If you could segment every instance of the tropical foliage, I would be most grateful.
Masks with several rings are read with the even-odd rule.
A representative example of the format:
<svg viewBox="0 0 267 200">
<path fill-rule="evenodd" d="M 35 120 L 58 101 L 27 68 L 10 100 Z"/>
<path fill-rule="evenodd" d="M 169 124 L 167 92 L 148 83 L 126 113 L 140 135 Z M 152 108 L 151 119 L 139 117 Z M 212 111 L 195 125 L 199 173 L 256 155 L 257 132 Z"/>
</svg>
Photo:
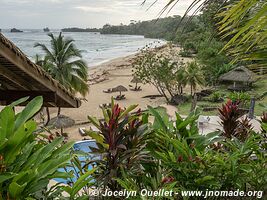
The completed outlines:
<svg viewBox="0 0 267 200">
<path fill-rule="evenodd" d="M 204 85 L 204 81 L 202 72 L 200 67 L 196 61 L 192 61 L 187 64 L 186 70 L 186 74 L 185 79 L 186 79 L 186 83 L 190 85 L 191 91 L 191 95 L 192 97 L 198 85 Z"/>
<path fill-rule="evenodd" d="M 227 50 L 228 54 L 234 57 L 233 63 L 238 62 L 244 62 L 244 61 L 257 71 L 263 73 L 266 71 L 266 56 L 265 52 L 266 40 L 266 26 L 267 2 L 260 0 L 253 0 L 249 1 L 243 0 L 231 1 L 217 0 L 216 1 L 210 0 L 202 1 L 198 0 L 194 0 L 188 8 L 186 12 L 184 17 L 191 11 L 196 14 L 200 10 L 207 11 L 207 6 L 212 5 L 211 9 L 213 17 L 207 19 L 211 19 L 214 26 L 214 22 L 218 24 L 217 28 L 220 35 L 222 39 L 226 41 L 226 43 L 223 50 Z M 176 5 L 179 0 L 169 0 L 165 7 L 163 8 L 162 13 Z M 216 4 L 219 5 L 216 10 Z M 216 14 L 216 18 L 214 17 Z"/>
<path fill-rule="evenodd" d="M 26 98 L 13 103 L 2 110 L 0 114 L 0 155 L 1 159 L 0 164 L 0 199 L 38 199 L 42 198 L 42 192 L 45 192 L 50 179 L 57 178 L 67 177 L 69 174 L 57 172 L 57 169 L 67 164 L 71 157 L 70 156 L 69 151 L 72 146 L 72 143 L 62 145 L 63 138 L 58 138 L 50 142 L 49 142 L 44 138 L 34 133 L 36 131 L 37 125 L 31 118 L 39 111 L 42 105 L 42 97 L 37 97 L 28 104 L 23 111 L 17 114 L 14 113 L 13 108 L 19 104 L 27 100 Z"/>
<path fill-rule="evenodd" d="M 146 159 L 146 153 L 144 153 L 146 133 L 146 126 L 147 120 L 145 114 L 143 117 L 140 110 L 134 114 L 130 114 L 138 105 L 133 105 L 124 110 L 112 101 L 111 108 L 103 109 L 104 121 L 97 121 L 94 117 L 89 117 L 89 119 L 99 130 L 99 132 L 88 131 L 87 134 L 96 140 L 98 148 L 91 148 L 93 152 L 98 154 L 103 155 L 101 159 L 97 161 L 98 169 L 95 175 L 98 184 L 106 189 L 109 189 L 113 191 L 119 190 L 121 188 L 117 181 L 117 179 L 122 177 L 123 171 L 126 171 L 134 176 L 138 176 L 140 174 L 141 168 L 140 162 Z"/>
<path fill-rule="evenodd" d="M 82 169 L 80 164 L 77 160 L 77 155 L 72 151 L 73 142 L 63 143 L 64 138 L 58 137 L 51 135 L 42 134 L 42 130 L 38 130 L 36 122 L 31 118 L 41 109 L 43 100 L 42 97 L 37 97 L 29 102 L 25 108 L 20 112 L 16 114 L 13 109 L 20 104 L 28 100 L 28 98 L 21 99 L 4 108 L 0 113 L 0 200 L 11 200 L 15 199 L 20 200 L 29 199 L 27 200 L 42 199 L 57 199 L 57 198 L 69 200 L 80 199 L 88 199 L 86 192 L 82 192 L 82 189 L 91 185 L 90 176 L 95 170 Z M 79 174 L 75 182 L 72 182 L 71 186 L 63 186 L 56 184 L 49 188 L 48 185 L 52 179 L 60 178 L 68 180 L 73 178 L 74 171 Z M 67 172 L 59 170 L 67 167 L 76 166 Z"/>
<path fill-rule="evenodd" d="M 87 131 L 89 135 L 96 139 L 97 148 L 92 148 L 93 152 L 101 155 L 101 159 L 88 160 L 82 164 L 79 159 L 79 155 L 71 150 L 73 143 L 62 144 L 63 139 L 40 134 L 40 130 L 36 132 L 37 124 L 31 119 L 42 106 L 42 98 L 38 97 L 30 102 L 21 113 L 15 114 L 12 108 L 27 99 L 22 99 L 4 108 L 0 113 L 0 130 L 1 134 L 0 147 L 0 193 L 0 199 L 88 199 L 91 190 L 96 186 L 103 189 L 116 190 L 124 189 L 139 191 L 143 189 L 153 190 L 164 189 L 178 192 L 186 190 L 231 190 L 235 189 L 265 191 L 267 183 L 266 156 L 266 136 L 267 126 L 265 122 L 265 114 L 262 118 L 262 134 L 255 133 L 247 119 L 238 122 L 238 104 L 229 101 L 220 111 L 223 126 L 224 130 L 200 136 L 197 125 L 198 111 L 192 113 L 184 119 L 176 112 L 176 120 L 171 120 L 165 111 L 148 107 L 148 112 L 134 112 L 136 105 L 123 109 L 113 102 L 111 108 L 103 109 L 104 120 L 97 121 L 95 117 L 89 117 L 90 121 L 98 128 L 99 132 Z M 50 188 L 46 188 L 52 178 L 63 178 L 70 181 L 75 174 L 77 181 L 71 181 L 70 185 L 61 186 L 57 184 Z M 57 171 L 67 167 L 72 168 L 68 173 Z M 88 166 L 93 164 L 97 166 L 90 171 Z M 176 198 L 182 198 L 178 194 Z"/>
<path fill-rule="evenodd" d="M 122 179 L 119 179 L 119 183 L 128 190 L 136 190 L 140 192 L 141 189 L 156 190 L 163 189 L 176 191 L 178 193 L 173 197 L 167 197 L 170 199 L 179 199 L 184 197 L 179 195 L 181 191 L 190 190 L 227 190 L 231 189 L 250 190 L 266 190 L 267 174 L 266 166 L 266 155 L 264 152 L 267 148 L 262 145 L 257 145 L 265 143 L 266 139 L 260 135 L 255 133 L 249 128 L 250 134 L 240 140 L 233 135 L 231 139 L 221 136 L 221 132 L 216 132 L 205 135 L 199 135 L 196 120 L 198 117 L 198 113 L 193 113 L 183 120 L 176 112 L 176 120 L 172 121 L 165 112 L 161 112 L 149 107 L 150 114 L 154 117 L 154 123 L 150 124 L 151 140 L 148 139 L 147 149 L 153 161 L 149 166 L 143 162 L 144 169 L 142 177 L 137 178 L 125 172 Z M 228 126 L 235 126 L 235 124 L 230 122 Z M 227 107 L 230 109 L 236 109 L 233 107 Z M 259 196 L 263 196 L 262 192 Z"/>
<path fill-rule="evenodd" d="M 266 28 L 267 18 L 266 19 L 267 11 L 267 1 L 256 0 L 248 1 L 240 0 L 238 1 L 233 1 L 227 10 L 221 12 L 217 15 L 222 18 L 219 24 L 219 31 L 223 38 L 231 37 L 231 38 L 224 48 L 228 50 L 229 54 L 231 54 L 235 57 L 234 61 L 251 61 L 251 67 L 258 69 L 259 72 L 261 67 L 266 72 L 266 61 L 267 59 L 265 51 L 266 44 L 267 40 Z"/>
</svg>

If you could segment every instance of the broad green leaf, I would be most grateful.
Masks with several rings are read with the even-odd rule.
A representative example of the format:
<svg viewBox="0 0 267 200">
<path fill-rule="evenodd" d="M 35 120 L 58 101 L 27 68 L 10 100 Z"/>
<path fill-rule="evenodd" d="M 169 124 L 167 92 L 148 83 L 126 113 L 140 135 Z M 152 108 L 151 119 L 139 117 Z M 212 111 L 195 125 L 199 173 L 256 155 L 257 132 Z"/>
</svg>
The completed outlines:
<svg viewBox="0 0 267 200">
<path fill-rule="evenodd" d="M 0 113 L 0 144 L 3 143 L 6 138 L 10 138 L 11 137 L 13 133 L 14 125 L 15 116 L 14 112 L 10 106 L 6 106 Z M 1 145 L 0 148 L 1 150 Z"/>
<path fill-rule="evenodd" d="M 9 191 L 10 195 L 14 198 L 20 198 L 21 195 L 23 191 L 27 185 L 27 183 L 25 183 L 21 185 L 17 184 L 19 183 L 13 182 L 9 185 Z"/>
<path fill-rule="evenodd" d="M 43 98 L 40 96 L 35 98 L 31 101 L 30 101 L 20 114 L 18 116 L 15 123 L 15 130 L 16 130 L 28 120 L 34 116 L 41 108 L 43 103 Z"/>
<path fill-rule="evenodd" d="M 7 173 L 2 173 L 0 176 L 0 184 L 6 181 L 7 180 L 11 179 L 12 178 L 17 175 L 17 174 L 10 172 L 5 172 Z"/>
<path fill-rule="evenodd" d="M 16 101 L 11 103 L 9 106 L 12 108 L 19 105 L 20 104 L 26 102 L 29 98 L 30 97 L 25 97 L 23 98 L 22 98 Z"/>
<path fill-rule="evenodd" d="M 79 191 L 87 184 L 89 184 L 89 182 L 88 177 L 94 173 L 96 169 L 96 168 L 93 169 L 87 172 L 81 176 L 79 178 L 75 183 L 72 188 L 71 196 L 73 196 Z"/>
<path fill-rule="evenodd" d="M 150 112 L 155 118 L 155 123 L 159 124 L 158 125 L 158 127 L 162 128 L 166 133 L 168 130 L 168 129 L 162 118 L 159 114 L 153 107 L 149 106 L 148 105 L 148 109 Z"/>
<path fill-rule="evenodd" d="M 100 125 L 98 120 L 94 117 L 88 116 L 88 118 L 89 122 L 90 122 L 94 125 L 99 129 L 100 129 Z"/>
</svg>

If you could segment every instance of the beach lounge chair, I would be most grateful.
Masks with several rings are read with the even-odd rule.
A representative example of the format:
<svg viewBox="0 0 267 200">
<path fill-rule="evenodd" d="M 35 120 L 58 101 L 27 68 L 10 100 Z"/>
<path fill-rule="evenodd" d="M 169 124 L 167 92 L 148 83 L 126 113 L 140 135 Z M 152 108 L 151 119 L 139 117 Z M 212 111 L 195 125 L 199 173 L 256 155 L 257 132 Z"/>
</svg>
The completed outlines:
<svg viewBox="0 0 267 200">
<path fill-rule="evenodd" d="M 79 128 L 79 132 L 81 136 L 86 136 L 85 129 L 86 128 Z"/>
<path fill-rule="evenodd" d="M 122 100 L 126 99 L 125 95 L 119 95 L 115 97 L 115 100 Z"/>
<path fill-rule="evenodd" d="M 105 104 L 101 104 L 98 106 L 102 109 L 103 108 L 110 108 L 111 107 L 111 103 L 103 103 Z"/>
<path fill-rule="evenodd" d="M 104 93 L 112 93 L 113 92 L 113 88 L 110 88 L 106 90 L 103 90 Z"/>
<path fill-rule="evenodd" d="M 133 88 L 130 88 L 131 91 L 142 91 L 141 86 Z"/>
</svg>

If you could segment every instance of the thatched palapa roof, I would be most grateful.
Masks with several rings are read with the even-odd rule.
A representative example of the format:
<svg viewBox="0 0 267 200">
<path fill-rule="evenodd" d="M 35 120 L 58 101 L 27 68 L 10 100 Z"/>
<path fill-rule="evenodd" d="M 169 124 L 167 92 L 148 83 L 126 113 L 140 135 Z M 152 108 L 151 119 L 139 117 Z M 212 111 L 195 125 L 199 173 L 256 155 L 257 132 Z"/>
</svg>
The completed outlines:
<svg viewBox="0 0 267 200">
<path fill-rule="evenodd" d="M 222 75 L 219 79 L 219 80 L 223 81 L 240 82 L 252 83 L 256 81 L 257 79 L 257 78 L 256 74 L 251 71 L 245 67 L 243 66 L 239 67 L 238 67 Z"/>
<path fill-rule="evenodd" d="M 34 63 L 16 46 L 2 34 L 0 33 L 0 105 L 6 105 L 17 99 L 27 96 L 31 99 L 37 96 L 43 96 L 44 100 L 44 105 L 51 107 L 78 107 L 81 105 L 81 101 L 77 99 L 74 95 L 53 78 L 39 66 Z"/>
<path fill-rule="evenodd" d="M 75 124 L 75 120 L 72 119 L 68 117 L 63 115 L 60 115 L 56 117 L 52 119 L 51 119 L 48 125 L 49 125 L 56 128 L 67 128 L 73 126 Z"/>
<path fill-rule="evenodd" d="M 121 85 L 117 86 L 115 89 L 114 87 L 114 91 L 121 92 L 128 91 L 127 88 Z"/>
<path fill-rule="evenodd" d="M 142 82 L 139 78 L 138 79 L 135 75 L 131 81 L 131 83 L 142 83 Z"/>
</svg>

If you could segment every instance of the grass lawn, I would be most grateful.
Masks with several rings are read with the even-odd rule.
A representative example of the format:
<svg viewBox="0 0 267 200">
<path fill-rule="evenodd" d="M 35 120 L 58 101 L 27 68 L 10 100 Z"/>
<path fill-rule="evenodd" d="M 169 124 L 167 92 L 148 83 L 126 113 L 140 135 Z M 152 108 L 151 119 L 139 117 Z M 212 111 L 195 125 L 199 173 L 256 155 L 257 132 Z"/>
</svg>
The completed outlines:
<svg viewBox="0 0 267 200">
<path fill-rule="evenodd" d="M 247 92 L 251 97 L 256 97 L 256 98 L 267 92 L 267 78 L 265 75 L 265 77 L 256 82 L 253 87 L 252 90 Z M 262 104 L 267 105 L 267 95 L 261 100 L 256 100 L 255 111 L 255 115 L 259 116 L 263 114 L 264 108 L 259 105 Z M 178 106 L 178 110 L 179 114 L 184 115 L 188 115 L 189 111 L 190 113 L 191 106 L 191 102 L 188 102 Z M 197 106 L 202 107 L 203 105 L 209 107 L 219 107 L 223 104 L 221 103 L 215 103 L 207 101 L 198 101 L 197 104 Z M 227 98 L 226 98 L 230 92 L 227 88 L 226 86 L 222 86 L 217 90 L 216 91 L 218 92 L 222 94 L 223 94 L 225 101 L 227 101 Z M 202 111 L 202 114 L 205 115 L 217 115 L 219 111 L 215 110 L 213 111 Z"/>
</svg>

